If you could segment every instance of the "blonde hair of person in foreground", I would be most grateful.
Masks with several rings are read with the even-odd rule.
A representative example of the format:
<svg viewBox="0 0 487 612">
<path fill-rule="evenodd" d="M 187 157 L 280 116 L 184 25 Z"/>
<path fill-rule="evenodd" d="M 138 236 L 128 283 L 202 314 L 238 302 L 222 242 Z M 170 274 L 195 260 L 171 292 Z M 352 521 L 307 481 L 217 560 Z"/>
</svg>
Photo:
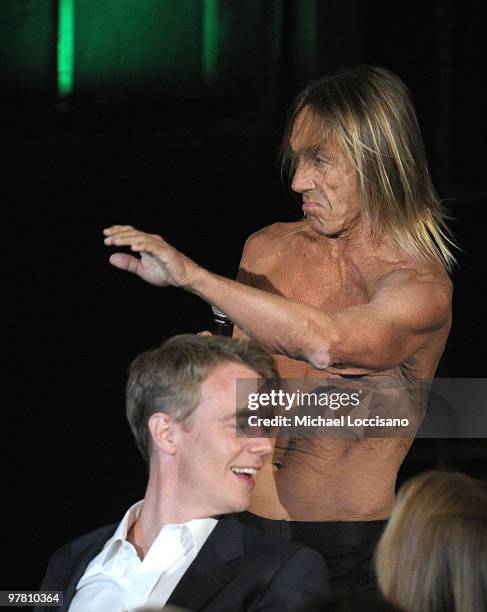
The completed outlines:
<svg viewBox="0 0 487 612">
<path fill-rule="evenodd" d="M 437 471 L 427 471 L 409 480 L 400 491 L 391 517 L 378 545 L 376 556 L 376 568 L 379 585 L 385 597 L 394 604 L 410 612 L 477 612 L 487 609 L 487 483 L 462 474 Z"/>
</svg>

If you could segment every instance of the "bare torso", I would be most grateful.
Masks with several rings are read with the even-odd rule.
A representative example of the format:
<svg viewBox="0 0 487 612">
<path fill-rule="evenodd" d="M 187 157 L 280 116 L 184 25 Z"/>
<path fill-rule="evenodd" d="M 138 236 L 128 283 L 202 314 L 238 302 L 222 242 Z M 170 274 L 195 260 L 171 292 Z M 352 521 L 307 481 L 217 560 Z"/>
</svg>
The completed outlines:
<svg viewBox="0 0 487 612">
<path fill-rule="evenodd" d="M 268 518 L 305 521 L 322 520 L 373 520 L 388 517 L 394 498 L 394 490 L 397 472 L 412 442 L 412 438 L 366 438 L 358 440 L 331 438 L 278 439 L 273 459 L 261 470 L 250 509 L 254 513 Z M 385 276 L 401 268 L 449 286 L 447 274 L 438 267 L 415 263 L 382 249 L 367 248 L 350 252 L 338 247 L 335 240 L 317 234 L 307 228 L 306 222 L 274 224 L 253 236 L 246 249 L 239 274 L 241 282 L 315 307 L 331 314 L 351 306 L 368 303 L 376 283 Z M 404 364 L 384 372 L 374 372 L 371 376 L 391 378 L 401 384 L 411 380 L 431 378 L 434 374 L 448 335 L 450 324 L 450 320 L 446 326 L 435 332 L 426 344 Z M 280 374 L 283 378 L 323 378 L 362 374 L 359 369 L 348 366 L 316 370 L 306 362 L 288 358 L 284 355 L 275 355 Z"/>
</svg>

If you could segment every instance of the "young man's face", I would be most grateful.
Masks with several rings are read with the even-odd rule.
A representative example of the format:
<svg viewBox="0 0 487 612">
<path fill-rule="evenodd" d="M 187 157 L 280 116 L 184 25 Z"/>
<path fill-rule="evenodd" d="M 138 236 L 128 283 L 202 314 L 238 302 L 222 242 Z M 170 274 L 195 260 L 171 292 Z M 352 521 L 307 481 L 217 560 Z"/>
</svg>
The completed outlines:
<svg viewBox="0 0 487 612">
<path fill-rule="evenodd" d="M 201 401 L 190 417 L 189 431 L 182 424 L 178 424 L 178 446 L 176 455 L 182 503 L 190 504 L 193 517 L 203 517 L 245 510 L 249 505 L 257 473 L 273 449 L 273 442 L 267 438 L 236 437 L 236 378 L 259 378 L 258 374 L 248 367 L 237 363 L 228 362 L 215 367 L 203 383 L 201 389 Z M 241 473 L 242 469 L 246 469 L 246 473 Z"/>
<path fill-rule="evenodd" d="M 320 148 L 311 150 L 307 148 L 307 137 L 312 126 L 310 124 L 309 112 L 306 108 L 297 116 L 292 130 L 290 144 L 296 158 L 296 169 L 292 183 L 292 189 L 303 196 L 303 210 L 313 230 L 327 236 L 345 235 L 354 229 L 361 214 L 361 198 L 358 175 L 351 161 L 342 149 L 336 145 L 325 144 Z"/>
</svg>

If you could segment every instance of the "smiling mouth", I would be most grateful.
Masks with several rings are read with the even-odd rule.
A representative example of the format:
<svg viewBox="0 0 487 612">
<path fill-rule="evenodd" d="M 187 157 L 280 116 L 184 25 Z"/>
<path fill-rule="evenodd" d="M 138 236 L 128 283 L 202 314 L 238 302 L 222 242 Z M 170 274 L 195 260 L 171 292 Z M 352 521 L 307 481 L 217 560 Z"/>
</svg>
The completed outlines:
<svg viewBox="0 0 487 612">
<path fill-rule="evenodd" d="M 236 476 L 240 480 L 248 486 L 253 486 L 255 483 L 255 476 L 257 475 L 258 469 L 253 467 L 232 467 L 231 470 Z"/>
</svg>

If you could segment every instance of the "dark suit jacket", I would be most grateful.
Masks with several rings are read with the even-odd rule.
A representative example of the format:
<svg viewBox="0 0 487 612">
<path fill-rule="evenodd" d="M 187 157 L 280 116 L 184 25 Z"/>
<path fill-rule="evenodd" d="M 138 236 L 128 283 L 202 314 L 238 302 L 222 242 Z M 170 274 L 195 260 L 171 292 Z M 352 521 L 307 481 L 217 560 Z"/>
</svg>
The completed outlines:
<svg viewBox="0 0 487 612">
<path fill-rule="evenodd" d="M 269 535 L 244 525 L 233 515 L 225 515 L 219 521 L 195 559 L 183 576 L 166 603 L 192 610 L 201 610 L 207 612 L 258 612 L 282 612 L 296 609 L 306 601 L 328 590 L 328 579 L 325 563 L 319 553 L 300 544 L 289 542 L 277 536 Z M 64 592 L 64 604 L 62 608 L 34 608 L 48 612 L 67 610 L 75 593 L 76 586 L 90 561 L 97 555 L 114 532 L 118 525 L 111 525 L 92 532 L 68 544 L 56 552 L 51 559 L 41 586 L 40 590 L 58 590 Z"/>
</svg>

